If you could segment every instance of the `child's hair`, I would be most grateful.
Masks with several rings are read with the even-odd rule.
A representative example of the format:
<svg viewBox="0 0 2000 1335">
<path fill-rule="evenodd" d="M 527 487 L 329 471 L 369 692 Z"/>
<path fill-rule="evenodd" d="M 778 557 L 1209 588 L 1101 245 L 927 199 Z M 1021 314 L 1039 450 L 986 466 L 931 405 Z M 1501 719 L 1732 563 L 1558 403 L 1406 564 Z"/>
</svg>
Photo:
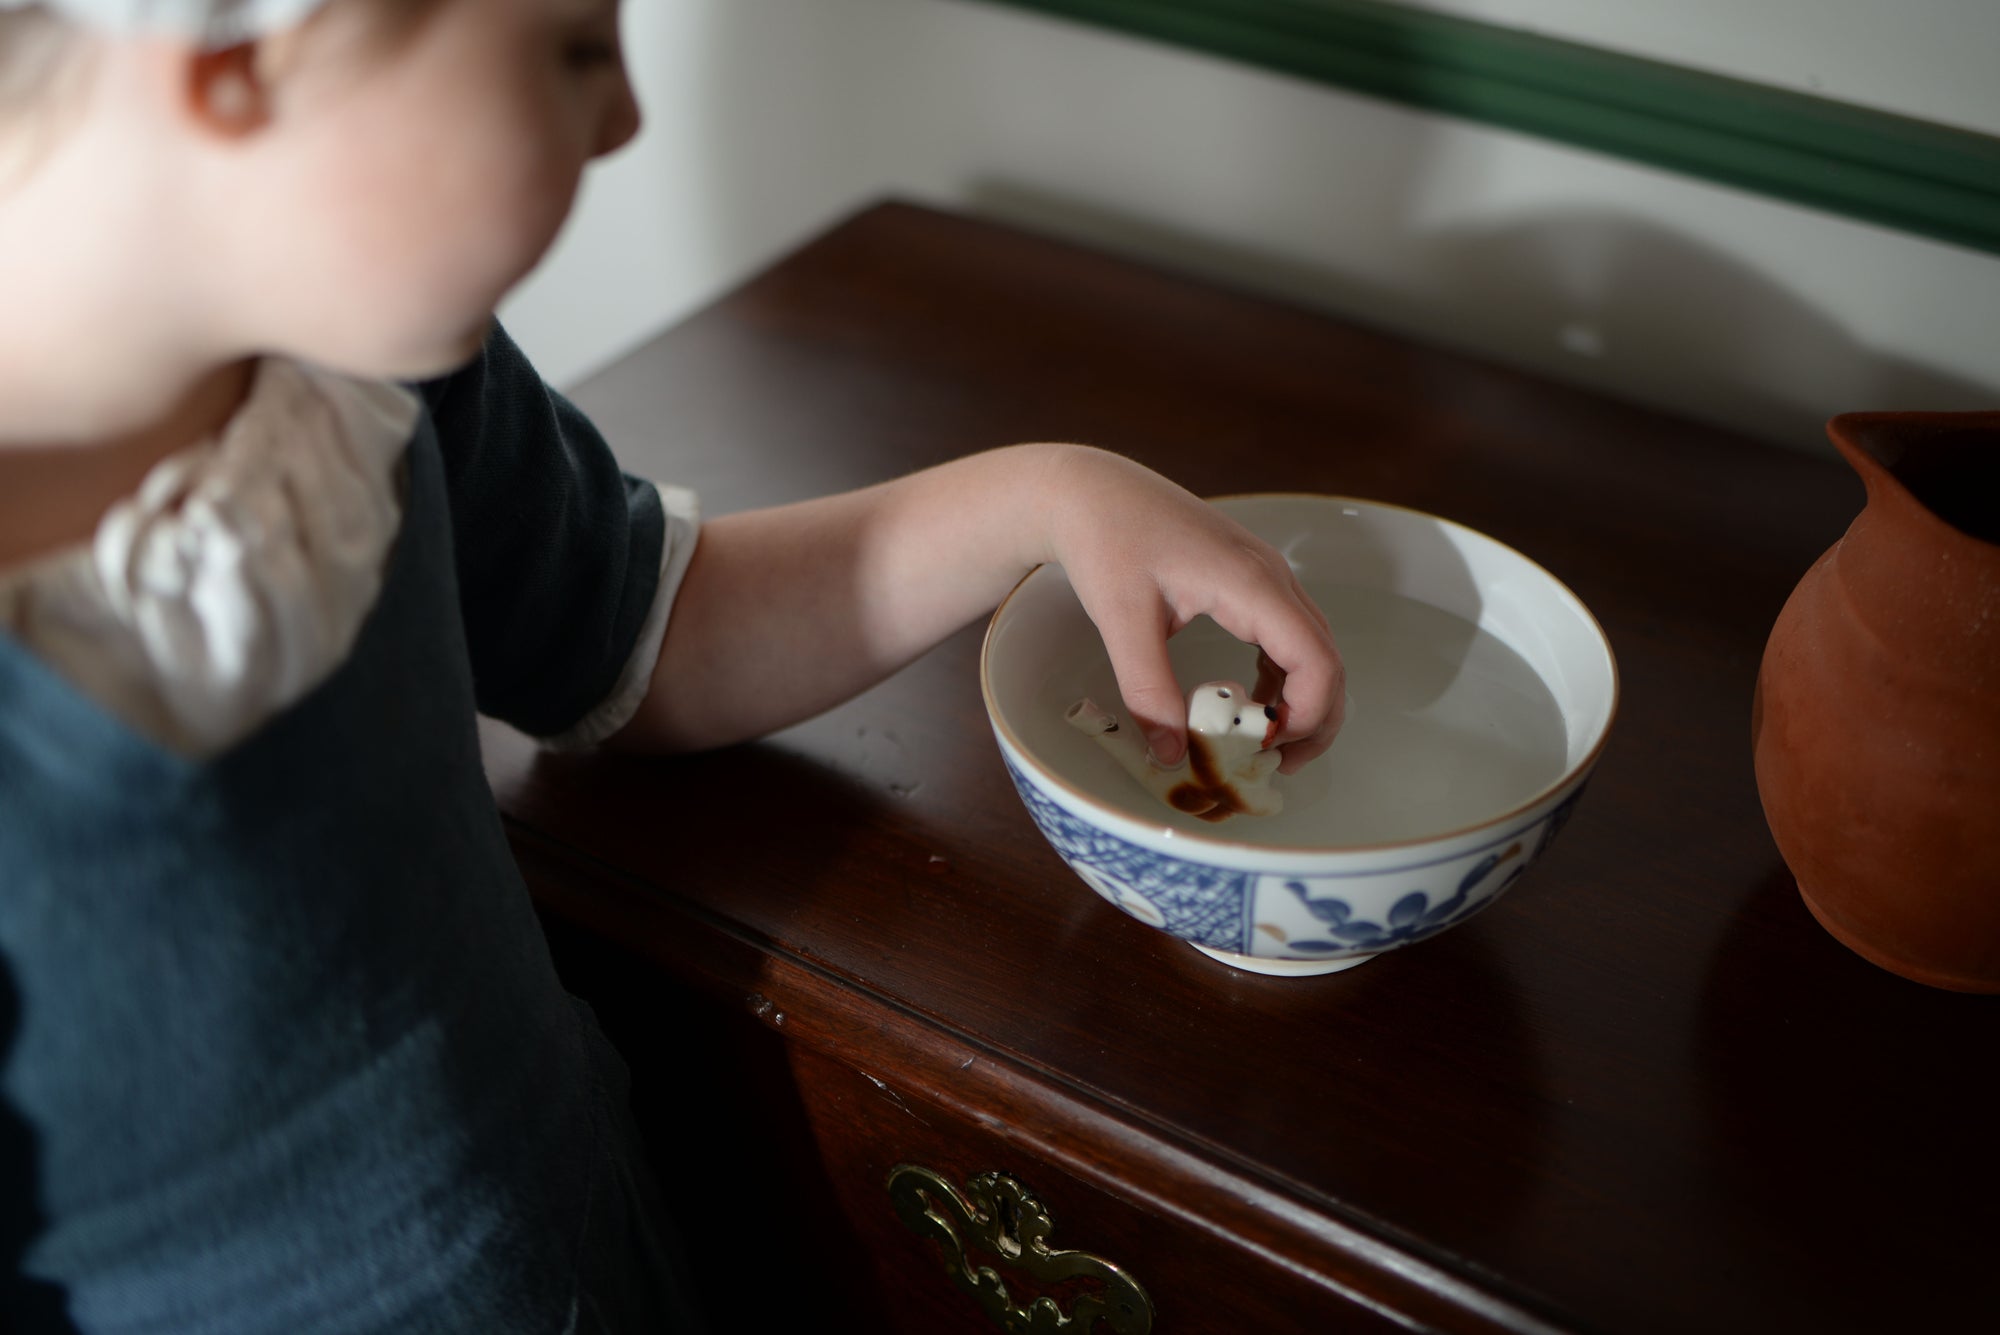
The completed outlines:
<svg viewBox="0 0 2000 1335">
<path fill-rule="evenodd" d="M 39 5 L 23 9 L 0 10 L 0 123 L 12 121 L 25 109 L 38 104 L 73 61 L 75 53 L 74 31 L 69 24 Z"/>
<path fill-rule="evenodd" d="M 83 63 L 83 46 L 73 25 L 40 5 L 27 8 L 0 10 L 0 193 L 27 174 L 56 135 L 60 116 L 62 89 L 73 80 Z"/>
<path fill-rule="evenodd" d="M 25 173 L 57 134 L 64 90 L 86 64 L 87 45 L 76 25 L 44 3 L 0 9 L 0 190 Z M 370 12 L 366 38 L 377 53 L 410 36 L 434 8 L 437 0 L 365 0 Z M 339 7 L 339 0 L 327 0 L 312 11 L 301 24 L 302 30 L 315 26 L 331 10 Z"/>
</svg>

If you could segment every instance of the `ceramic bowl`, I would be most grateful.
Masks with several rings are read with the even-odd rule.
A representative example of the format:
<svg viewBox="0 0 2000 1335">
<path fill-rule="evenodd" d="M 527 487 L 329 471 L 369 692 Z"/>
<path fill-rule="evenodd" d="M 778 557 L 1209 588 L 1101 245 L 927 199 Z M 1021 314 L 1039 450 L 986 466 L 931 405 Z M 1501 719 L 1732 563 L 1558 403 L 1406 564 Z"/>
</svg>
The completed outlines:
<svg viewBox="0 0 2000 1335">
<path fill-rule="evenodd" d="M 1040 566 L 1018 585 L 991 619 L 980 660 L 983 695 L 1003 759 L 1036 826 L 1088 887 L 1127 913 L 1236 968 L 1290 975 L 1329 973 L 1442 932 L 1493 902 L 1549 845 L 1571 814 L 1611 727 L 1618 695 L 1615 661 L 1603 631 L 1574 593 L 1522 554 L 1460 524 L 1408 509 L 1349 498 L 1284 494 L 1226 498 L 1213 503 L 1281 551 L 1330 621 L 1348 671 L 1347 721 L 1330 751 L 1276 785 L 1286 798 L 1283 812 L 1207 824 L 1157 800 L 1064 717 L 1080 697 L 1124 712 L 1102 644 L 1059 566 Z M 1216 679 L 1255 680 L 1255 652 L 1202 618 L 1169 646 L 1182 685 Z"/>
</svg>

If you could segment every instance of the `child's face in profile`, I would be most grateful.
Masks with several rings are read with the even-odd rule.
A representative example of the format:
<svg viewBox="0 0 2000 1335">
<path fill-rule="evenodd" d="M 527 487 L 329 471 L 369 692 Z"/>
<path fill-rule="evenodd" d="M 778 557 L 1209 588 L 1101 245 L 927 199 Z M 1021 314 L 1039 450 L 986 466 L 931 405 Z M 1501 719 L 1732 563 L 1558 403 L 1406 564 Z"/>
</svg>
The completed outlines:
<svg viewBox="0 0 2000 1335">
<path fill-rule="evenodd" d="M 639 119 L 618 44 L 618 0 L 434 0 L 417 24 L 386 43 L 366 25 L 380 25 L 379 0 L 338 0 L 274 83 L 271 116 L 244 149 L 260 157 L 256 179 L 274 208 L 268 287 L 274 346 L 351 373 L 415 378 L 454 367 L 476 351 L 496 304 L 542 257 L 567 215 L 585 164 L 631 139 Z"/>
</svg>

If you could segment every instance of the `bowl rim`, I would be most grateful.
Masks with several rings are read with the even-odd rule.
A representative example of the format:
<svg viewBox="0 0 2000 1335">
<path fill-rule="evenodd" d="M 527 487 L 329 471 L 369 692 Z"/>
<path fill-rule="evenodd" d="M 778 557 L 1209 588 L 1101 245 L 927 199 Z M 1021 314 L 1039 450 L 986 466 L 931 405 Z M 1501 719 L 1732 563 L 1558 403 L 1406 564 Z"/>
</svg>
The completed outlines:
<svg viewBox="0 0 2000 1335">
<path fill-rule="evenodd" d="M 1586 603 L 1562 580 L 1525 553 L 1469 525 L 1411 506 L 1337 494 L 1296 491 L 1262 491 L 1224 494 L 1202 498 L 1208 503 L 1266 500 L 1305 500 L 1400 512 L 1458 530 L 1501 548 L 1534 569 L 1572 602 L 1596 634 L 1610 669 L 1610 700 L 1597 740 L 1583 757 L 1526 800 L 1473 823 L 1412 838 L 1363 844 L 1272 844 L 1229 838 L 1162 824 L 1156 827 L 1170 833 L 1177 846 L 1301 856 L 1376 854 L 1452 841 L 1522 816 L 1590 773 L 1609 739 L 1620 708 L 1622 685 L 1616 653 L 1606 632 Z M 989 617 L 980 647 L 979 672 L 981 695 L 990 724 L 1031 767 L 1035 777 L 1083 808 L 1152 828 L 1143 816 L 1093 796 L 1048 767 L 1003 718 L 995 703 L 990 671 L 993 639 L 1004 613 L 1025 586 L 1047 563 L 1039 563 L 1019 578 Z"/>
</svg>

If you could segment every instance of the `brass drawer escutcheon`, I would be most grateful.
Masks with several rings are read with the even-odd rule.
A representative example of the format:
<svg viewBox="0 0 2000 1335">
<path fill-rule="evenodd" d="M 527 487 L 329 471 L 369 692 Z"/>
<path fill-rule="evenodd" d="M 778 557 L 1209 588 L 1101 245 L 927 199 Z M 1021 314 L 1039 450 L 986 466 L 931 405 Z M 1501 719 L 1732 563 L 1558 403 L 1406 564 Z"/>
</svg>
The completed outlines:
<svg viewBox="0 0 2000 1335">
<path fill-rule="evenodd" d="M 898 1216 L 912 1231 L 941 1243 L 947 1272 L 1001 1328 L 1016 1335 L 1053 1335 L 1057 1332 L 1091 1332 L 1100 1317 L 1113 1335 L 1148 1335 L 1154 1322 L 1151 1301 L 1137 1280 L 1113 1263 L 1081 1251 L 1050 1249 L 1047 1240 L 1055 1225 L 1037 1197 L 1012 1176 L 994 1171 L 971 1177 L 963 1194 L 933 1170 L 907 1163 L 891 1169 L 886 1184 Z M 993 1267 L 972 1264 L 967 1245 L 976 1246 L 1037 1282 L 1051 1284 L 1080 1277 L 1100 1281 L 1103 1290 L 1077 1298 L 1067 1316 L 1053 1299 L 1041 1296 L 1026 1308 L 1015 1306 L 1003 1276 Z"/>
</svg>

